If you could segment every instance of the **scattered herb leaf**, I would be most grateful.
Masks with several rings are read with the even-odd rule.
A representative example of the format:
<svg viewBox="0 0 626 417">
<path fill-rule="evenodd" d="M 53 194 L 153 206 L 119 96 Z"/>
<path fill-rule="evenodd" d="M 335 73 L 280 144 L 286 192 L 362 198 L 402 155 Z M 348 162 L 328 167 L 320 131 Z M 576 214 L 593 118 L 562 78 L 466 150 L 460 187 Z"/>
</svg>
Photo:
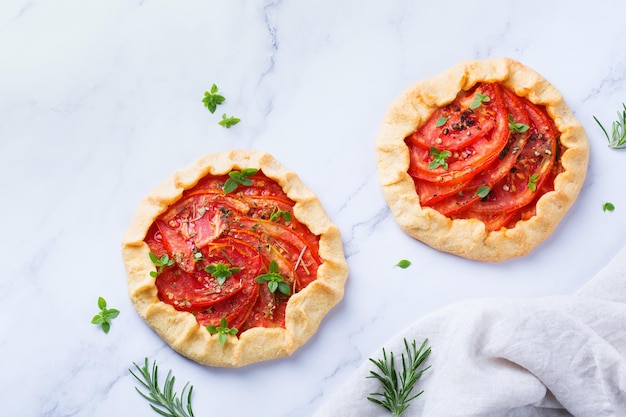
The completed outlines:
<svg viewBox="0 0 626 417">
<path fill-rule="evenodd" d="M 224 113 L 222 116 L 222 120 L 218 122 L 219 124 L 220 125 L 226 128 L 229 128 L 235 125 L 240 122 L 240 118 L 239 118 L 232 116 L 228 116 Z"/>
<path fill-rule="evenodd" d="M 511 132 L 518 133 L 522 133 L 526 132 L 529 128 L 529 126 L 525 124 L 515 122 L 512 115 L 510 114 L 508 115 L 509 125 L 509 129 Z"/>
<path fill-rule="evenodd" d="M 446 121 L 447 123 L 448 117 L 439 117 L 435 123 L 436 127 L 440 127 L 444 125 L 445 125 Z"/>
<path fill-rule="evenodd" d="M 253 168 L 247 168 L 240 171 L 233 171 L 229 172 L 229 178 L 225 182 L 223 188 L 224 192 L 228 194 L 236 190 L 239 185 L 248 186 L 252 185 L 252 181 L 248 178 L 257 173 L 259 169 Z"/>
<path fill-rule="evenodd" d="M 608 141 L 609 148 L 617 150 L 622 149 L 626 149 L 626 104 L 622 103 L 624 109 L 620 112 L 618 112 L 618 119 L 612 122 L 611 133 L 610 137 L 607 131 L 597 118 L 594 115 L 593 117 L 596 122 L 600 127 L 604 133 Z"/>
<path fill-rule="evenodd" d="M 150 371 L 148 365 L 148 358 L 145 358 L 144 366 L 141 367 L 133 362 L 138 374 L 129 369 L 130 372 L 147 392 L 147 393 L 142 392 L 139 388 L 135 387 L 138 393 L 149 402 L 152 409 L 159 414 L 166 417 L 194 417 L 191 402 L 191 398 L 193 387 L 187 382 L 184 386 L 180 396 L 174 392 L 174 388 L 175 378 L 170 370 L 167 375 L 162 390 L 159 386 L 158 379 L 158 367 L 155 360 Z"/>
<path fill-rule="evenodd" d="M 539 178 L 539 174 L 535 173 L 536 174 L 532 174 L 529 178 L 528 187 L 531 191 L 535 192 L 537 187 L 536 184 Z"/>
<path fill-rule="evenodd" d="M 220 262 L 216 264 L 211 264 L 205 267 L 205 271 L 215 277 L 220 285 L 224 284 L 227 278 L 231 277 L 235 273 L 240 272 L 240 268 L 236 267 L 230 267 L 226 264 Z"/>
<path fill-rule="evenodd" d="M 209 92 L 205 91 L 202 101 L 205 107 L 207 107 L 211 113 L 215 112 L 218 105 L 222 104 L 226 99 L 221 95 L 217 94 L 219 88 L 214 83 Z"/>
<path fill-rule="evenodd" d="M 481 104 L 486 102 L 490 102 L 490 97 L 486 95 L 484 95 L 480 93 L 476 93 L 474 101 L 471 103 L 470 108 L 473 110 L 481 106 Z"/>
<path fill-rule="evenodd" d="M 421 370 L 418 370 L 431 353 L 431 347 L 425 349 L 428 339 L 425 339 L 418 350 L 414 340 L 410 347 L 406 339 L 404 339 L 405 351 L 401 356 L 402 371 L 396 369 L 395 360 L 393 352 L 388 356 L 383 347 L 383 359 L 375 360 L 371 358 L 369 360 L 377 367 L 377 371 L 371 371 L 367 378 L 373 378 L 379 380 L 383 388 L 383 392 L 372 393 L 366 398 L 391 412 L 394 417 L 400 416 L 409 406 L 409 402 L 423 393 L 423 390 L 416 394 L 412 394 L 416 383 L 423 373 L 431 367 L 429 366 Z"/>
<path fill-rule="evenodd" d="M 410 260 L 402 259 L 395 265 L 397 266 L 403 269 L 404 269 L 408 268 L 411 264 Z"/>
<path fill-rule="evenodd" d="M 450 155 L 451 157 L 451 152 L 447 150 L 443 150 L 441 151 L 432 145 L 430 148 L 430 155 L 434 158 L 429 164 L 427 169 L 431 170 L 435 169 L 441 166 L 446 170 L 448 169 L 448 164 L 446 160 Z"/>
<path fill-rule="evenodd" d="M 483 198 L 487 197 L 491 189 L 489 186 L 480 186 L 476 191 L 475 195 L 478 197 Z"/>
<path fill-rule="evenodd" d="M 602 207 L 604 212 L 613 212 L 615 209 L 615 205 L 610 202 L 605 202 Z"/>
<path fill-rule="evenodd" d="M 221 318 L 219 326 L 212 325 L 206 326 L 207 331 L 212 335 L 218 334 L 218 339 L 222 347 L 226 343 L 228 335 L 235 335 L 238 333 L 238 329 L 234 327 L 229 329 L 226 317 Z"/>
<path fill-rule="evenodd" d="M 92 319 L 91 323 L 96 325 L 100 325 L 104 333 L 108 333 L 110 329 L 111 320 L 115 318 L 120 314 L 119 310 L 115 309 L 108 309 L 106 300 L 102 297 L 98 297 L 98 307 L 101 311 L 95 315 Z"/>
<path fill-rule="evenodd" d="M 169 258 L 168 254 L 163 254 L 160 258 L 150 251 L 149 256 L 154 265 L 157 267 L 157 271 L 151 271 L 149 275 L 155 278 L 162 273 L 164 267 L 172 266 L 175 264 L 174 260 Z"/>
<path fill-rule="evenodd" d="M 286 222 L 288 222 L 292 221 L 292 216 L 290 212 L 288 211 L 281 210 L 277 207 L 275 207 L 271 213 L 270 216 L 270 221 L 275 221 L 280 220 L 278 219 L 282 217 Z"/>
<path fill-rule="evenodd" d="M 255 282 L 262 284 L 267 283 L 269 289 L 272 294 L 278 289 L 282 293 L 286 295 L 290 295 L 291 291 L 289 285 L 285 282 L 284 278 L 280 275 L 277 262 L 274 260 L 272 260 L 269 265 L 269 269 L 267 273 L 259 275 L 255 278 Z"/>
</svg>

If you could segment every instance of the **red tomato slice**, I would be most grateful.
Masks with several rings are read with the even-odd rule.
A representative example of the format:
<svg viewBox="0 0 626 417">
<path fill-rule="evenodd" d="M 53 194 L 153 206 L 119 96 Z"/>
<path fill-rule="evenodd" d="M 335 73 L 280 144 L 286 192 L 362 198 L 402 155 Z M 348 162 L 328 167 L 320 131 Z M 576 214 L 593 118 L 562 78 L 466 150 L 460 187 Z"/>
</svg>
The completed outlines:
<svg viewBox="0 0 626 417">
<path fill-rule="evenodd" d="M 499 85 L 494 84 L 493 92 L 489 104 L 497 116 L 495 122 L 496 124 L 492 134 L 480 137 L 474 141 L 467 143 L 463 147 L 457 148 L 452 144 L 447 144 L 445 136 L 436 148 L 440 151 L 448 150 L 448 146 L 451 145 L 455 148 L 447 159 L 448 169 L 442 166 L 429 170 L 429 165 L 433 159 L 429 148 L 413 145 L 408 141 L 410 160 L 409 174 L 413 177 L 422 180 L 449 185 L 453 185 L 470 179 L 497 157 L 507 142 L 509 134 L 508 121 Z M 477 123 L 480 125 L 485 122 L 479 119 Z"/>
<path fill-rule="evenodd" d="M 169 255 L 168 249 L 165 245 L 163 241 L 162 236 L 156 224 L 152 224 L 146 236 L 145 241 L 149 247 L 151 252 L 160 258 L 162 255 L 167 254 Z"/>
<path fill-rule="evenodd" d="M 497 94 L 494 92 L 495 84 L 480 84 L 468 91 L 462 91 L 453 102 L 444 107 L 437 109 L 430 117 L 425 124 L 407 138 L 407 141 L 423 148 L 428 149 L 432 146 L 452 151 L 462 149 L 472 142 L 491 133 L 496 124 L 497 114 L 497 108 L 492 101 L 486 102 L 474 110 L 469 107 L 475 98 L 475 94 L 479 93 L 492 98 Z"/>
<path fill-rule="evenodd" d="M 557 140 L 558 132 L 552 120 L 539 108 L 526 100 L 523 100 L 530 120 L 530 135 L 529 139 L 519 155 L 515 163 L 503 179 L 494 185 L 488 197 L 476 203 L 471 209 L 478 211 L 492 213 L 513 211 L 531 202 L 536 195 L 536 191 L 540 190 L 546 180 L 550 176 L 555 159 L 557 148 Z"/>
<path fill-rule="evenodd" d="M 223 239 L 218 242 L 214 242 L 209 247 L 202 251 L 203 259 L 196 263 L 200 266 L 192 274 L 175 268 L 166 268 L 156 279 L 157 288 L 162 299 L 170 300 L 178 310 L 199 311 L 234 296 L 247 287 L 256 285 L 254 279 L 259 275 L 262 268 L 261 258 L 256 249 L 242 243 L 229 239 Z M 204 265 L 222 263 L 229 266 L 240 267 L 240 272 L 234 273 L 221 284 L 213 277 L 204 271 Z"/>
<path fill-rule="evenodd" d="M 196 319 L 201 326 L 214 325 L 218 326 L 222 318 L 226 318 L 229 327 L 234 327 L 238 329 L 242 328 L 249 316 L 255 304 L 259 294 L 259 285 L 255 285 L 246 287 L 235 296 L 231 297 L 204 310 L 196 313 Z"/>
<path fill-rule="evenodd" d="M 246 322 L 246 325 L 243 330 L 254 327 L 284 327 L 285 323 L 285 315 L 288 298 L 280 293 L 271 293 L 266 286 L 260 286 L 257 301 L 252 310 Z"/>
<path fill-rule="evenodd" d="M 160 220 L 156 220 L 156 224 L 161 235 L 162 242 L 167 251 L 170 255 L 170 258 L 174 260 L 181 269 L 190 273 L 194 271 L 195 267 L 193 245 L 179 234 L 176 229 L 170 227 Z"/>
<path fill-rule="evenodd" d="M 157 256 L 167 253 L 176 261 L 176 266 L 164 268 L 156 281 L 159 298 L 179 310 L 192 312 L 200 325 L 217 325 L 225 317 L 230 327 L 247 328 L 257 326 L 284 326 L 285 310 L 290 296 L 270 293 L 267 286 L 256 283 L 253 279 L 267 271 L 271 261 L 277 261 L 279 271 L 294 291 L 300 291 L 317 277 L 317 270 L 322 261 L 319 255 L 319 238 L 293 216 L 294 202 L 287 197 L 279 184 L 259 172 L 249 177 L 253 185 L 238 186 L 233 193 L 225 194 L 223 188 L 229 176 L 208 176 L 202 179 L 190 190 L 185 191 L 181 199 L 170 207 L 151 227 L 144 241 Z M 240 268 L 221 284 L 203 269 L 208 265 L 219 263 Z M 271 221 L 272 212 L 287 211 L 292 215 L 291 220 L 278 217 Z"/>
<path fill-rule="evenodd" d="M 446 198 L 447 197 L 460 191 L 466 186 L 470 180 L 472 179 L 451 185 L 447 184 L 434 183 L 424 180 L 416 181 L 416 191 L 420 198 L 420 204 L 423 206 L 431 206 L 435 203 Z"/>
<path fill-rule="evenodd" d="M 470 209 L 466 210 L 467 216 L 463 218 L 472 218 L 477 219 L 485 223 L 486 229 L 489 231 L 495 231 L 499 230 L 503 227 L 510 225 L 513 220 L 517 221 L 516 216 L 518 213 L 514 211 L 507 213 L 493 213 L 475 212 Z"/>
<path fill-rule="evenodd" d="M 450 196 L 428 205 L 445 215 L 450 216 L 454 215 L 468 208 L 482 198 L 477 194 L 480 187 L 485 186 L 490 188 L 507 174 L 515 163 L 530 135 L 530 128 L 524 132 L 517 132 L 511 131 L 507 143 L 500 153 L 499 157 L 491 163 L 488 167 L 477 174 L 468 182 L 464 186 L 462 192 L 450 195 Z M 517 123 L 529 126 L 529 118 L 527 113 L 521 100 L 506 88 L 502 89 L 508 120 L 509 114 L 516 124 Z"/>
<path fill-rule="evenodd" d="M 304 238 L 286 226 L 278 223 L 264 220 L 242 219 L 237 223 L 243 229 L 233 229 L 229 234 L 234 238 L 249 242 L 254 245 L 256 243 L 266 258 L 268 265 L 271 260 L 277 261 L 281 273 L 289 277 L 295 277 L 296 283 L 296 291 L 300 290 L 317 278 L 317 270 L 321 262 L 317 249 L 317 237 L 311 234 L 308 238 Z"/>
</svg>

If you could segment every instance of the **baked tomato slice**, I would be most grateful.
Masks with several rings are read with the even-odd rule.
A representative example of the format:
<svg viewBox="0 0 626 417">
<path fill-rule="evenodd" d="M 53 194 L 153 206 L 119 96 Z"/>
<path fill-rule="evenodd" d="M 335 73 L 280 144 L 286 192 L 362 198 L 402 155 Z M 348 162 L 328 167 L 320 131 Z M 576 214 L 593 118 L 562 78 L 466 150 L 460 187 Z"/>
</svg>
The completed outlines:
<svg viewBox="0 0 626 417">
<path fill-rule="evenodd" d="M 182 270 L 190 273 L 195 270 L 194 253 L 194 247 L 192 243 L 184 239 L 180 233 L 174 228 L 169 226 L 161 220 L 157 220 L 155 222 L 161 236 L 161 240 L 163 245 L 167 250 L 170 256 Z"/>
<path fill-rule="evenodd" d="M 271 293 L 266 284 L 259 287 L 259 295 L 255 304 L 246 322 L 246 326 L 243 330 L 254 327 L 285 327 L 285 315 L 288 298 L 278 291 Z"/>
<path fill-rule="evenodd" d="M 530 129 L 530 137 L 517 158 L 515 163 L 501 180 L 493 186 L 488 196 L 482 199 L 472 206 L 472 210 L 491 213 L 504 212 L 510 212 L 526 205 L 534 199 L 537 191 L 541 189 L 544 183 L 551 175 L 557 150 L 558 132 L 554 123 L 544 111 L 526 100 L 522 99 L 529 117 Z"/>
<path fill-rule="evenodd" d="M 444 135 L 440 136 L 441 141 L 435 146 L 428 147 L 420 146 L 412 142 L 411 135 L 405 141 L 409 148 L 410 161 L 409 174 L 417 179 L 451 186 L 469 180 L 492 161 L 496 159 L 507 142 L 509 134 L 508 120 L 502 97 L 501 87 L 493 83 L 489 101 L 480 105 L 489 105 L 495 126 L 490 134 L 480 136 L 474 140 L 465 142 L 459 148 L 454 140 L 450 140 Z M 478 118 L 475 124 L 479 127 L 487 122 Z"/>
<path fill-rule="evenodd" d="M 199 324 L 203 326 L 214 325 L 218 326 L 222 318 L 226 318 L 229 327 L 234 327 L 240 330 L 248 318 L 256 302 L 259 292 L 259 285 L 247 286 L 235 296 L 215 304 L 208 308 L 195 313 L 196 319 Z"/>
<path fill-rule="evenodd" d="M 291 287 L 295 278 L 295 290 L 299 291 L 317 278 L 317 270 L 321 262 L 317 249 L 317 237 L 311 234 L 308 238 L 304 238 L 286 226 L 275 222 L 257 219 L 240 219 L 237 224 L 242 229 L 232 229 L 229 234 L 232 238 L 241 240 L 257 247 L 265 259 L 266 267 L 273 260 L 277 262 L 279 271 Z"/>
<path fill-rule="evenodd" d="M 438 199 L 430 206 L 447 216 L 452 216 L 466 209 L 484 197 L 481 193 L 489 190 L 510 171 L 528 140 L 530 135 L 529 118 L 524 105 L 518 97 L 504 87 L 502 93 L 509 122 L 509 139 L 497 158 L 486 168 L 477 173 L 473 178 L 463 185 L 462 192 L 452 193 L 446 198 Z"/>
<path fill-rule="evenodd" d="M 199 267 L 192 273 L 175 268 L 166 268 L 156 279 L 156 285 L 161 298 L 171 300 L 175 307 L 180 310 L 191 311 L 201 310 L 235 296 L 247 287 L 256 285 L 253 280 L 259 275 L 263 265 L 260 256 L 256 249 L 245 244 L 228 239 L 222 239 L 212 243 L 206 248 L 201 251 L 202 255 L 196 263 Z M 209 265 L 217 265 L 222 264 L 230 268 L 234 267 L 240 269 L 221 281 L 217 278 L 206 272 L 204 268 Z"/>
<path fill-rule="evenodd" d="M 452 103 L 437 109 L 421 127 L 407 138 L 407 142 L 428 149 L 432 146 L 437 147 L 443 146 L 450 151 L 461 149 L 480 138 L 491 134 L 495 126 L 498 115 L 496 106 L 490 101 L 497 94 L 493 91 L 498 87 L 492 84 L 480 84 L 470 90 L 460 92 Z M 489 101 L 473 109 L 472 105 L 478 94 L 489 97 Z"/>
</svg>

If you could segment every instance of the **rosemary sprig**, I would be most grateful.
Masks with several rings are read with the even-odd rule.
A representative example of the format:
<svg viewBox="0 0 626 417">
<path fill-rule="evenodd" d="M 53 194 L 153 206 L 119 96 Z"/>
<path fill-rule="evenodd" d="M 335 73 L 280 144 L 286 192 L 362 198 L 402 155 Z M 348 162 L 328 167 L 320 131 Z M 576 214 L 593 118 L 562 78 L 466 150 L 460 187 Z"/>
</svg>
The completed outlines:
<svg viewBox="0 0 626 417">
<path fill-rule="evenodd" d="M 367 378 L 374 378 L 380 381 L 383 388 L 383 392 L 372 393 L 366 398 L 391 412 L 394 417 L 400 416 L 409 406 L 409 402 L 422 394 L 423 390 L 416 394 L 412 395 L 413 390 L 417 381 L 430 366 L 420 370 L 418 370 L 431 353 L 431 347 L 425 349 L 428 339 L 424 340 L 419 349 L 417 349 L 415 339 L 410 347 L 406 339 L 404 339 L 405 351 L 401 356 L 402 360 L 402 371 L 396 370 L 395 361 L 393 352 L 388 356 L 383 347 L 383 359 L 375 360 L 371 358 L 369 359 L 377 368 L 381 372 L 371 371 Z"/>
<path fill-rule="evenodd" d="M 140 377 L 129 368 L 130 372 L 149 393 L 145 393 L 136 387 L 137 392 L 144 398 L 150 402 L 150 407 L 159 414 L 166 417 L 194 417 L 191 404 L 191 398 L 193 387 L 187 382 L 184 387 L 179 398 L 173 390 L 175 379 L 170 369 L 167 375 L 163 386 L 163 390 L 159 387 L 158 378 L 158 368 L 155 360 L 153 363 L 151 373 L 148 367 L 148 358 L 145 358 L 145 364 L 141 367 L 133 362 L 136 368 L 139 372 Z"/>
<path fill-rule="evenodd" d="M 618 110 L 618 119 L 612 122 L 611 135 L 610 137 L 607 131 L 598 119 L 594 115 L 593 117 L 596 122 L 600 127 L 604 133 L 608 141 L 609 148 L 614 149 L 626 149 L 626 104 L 623 103 L 623 109 L 620 113 Z"/>
</svg>

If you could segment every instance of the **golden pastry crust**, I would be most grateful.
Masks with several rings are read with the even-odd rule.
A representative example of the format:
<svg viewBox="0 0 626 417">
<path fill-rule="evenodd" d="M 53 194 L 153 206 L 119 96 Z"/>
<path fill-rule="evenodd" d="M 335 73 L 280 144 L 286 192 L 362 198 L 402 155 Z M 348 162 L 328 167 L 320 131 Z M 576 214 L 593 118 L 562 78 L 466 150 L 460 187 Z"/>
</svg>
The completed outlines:
<svg viewBox="0 0 626 417">
<path fill-rule="evenodd" d="M 284 167 L 269 154 L 255 151 L 234 150 L 205 156 L 174 174 L 142 200 L 133 217 L 122 244 L 122 254 L 127 273 L 129 296 L 138 313 L 159 336 L 176 351 L 195 361 L 208 366 L 236 367 L 290 355 L 307 341 L 317 330 L 323 317 L 342 299 L 348 272 L 340 232 L 327 216 L 318 198 L 301 181 L 297 175 Z M 241 170 L 246 168 L 258 168 L 268 177 L 276 181 L 295 204 L 293 211 L 296 218 L 319 237 L 319 254 L 323 262 L 318 269 L 317 279 L 301 291 L 291 296 L 286 309 L 285 328 L 252 328 L 241 333 L 237 336 L 229 336 L 225 345 L 220 345 L 217 335 L 211 335 L 204 327 L 199 325 L 191 313 L 179 311 L 158 299 L 155 279 L 149 275 L 155 268 L 148 256 L 150 250 L 144 240 L 150 227 L 157 217 L 182 196 L 183 191 L 192 187 L 205 175 L 222 175 L 234 170 Z"/>
<path fill-rule="evenodd" d="M 436 249 L 471 259 L 496 262 L 527 254 L 549 236 L 576 199 L 586 176 L 589 151 L 588 141 L 583 127 L 576 119 L 555 87 L 536 72 L 516 61 L 508 58 L 464 61 L 437 76 L 415 83 L 391 103 L 376 138 L 376 147 L 378 174 L 384 196 L 397 223 L 406 233 Z M 537 200 L 536 215 L 527 220 L 520 221 L 512 228 L 488 232 L 483 222 L 475 219 L 451 219 L 429 207 L 421 207 L 413 179 L 407 173 L 410 163 L 409 150 L 404 139 L 423 124 L 436 109 L 452 102 L 459 91 L 469 89 L 479 82 L 499 82 L 519 96 L 545 108 L 561 133 L 560 141 L 566 151 L 561 155 L 562 172 L 555 178 L 554 189 Z"/>
</svg>

